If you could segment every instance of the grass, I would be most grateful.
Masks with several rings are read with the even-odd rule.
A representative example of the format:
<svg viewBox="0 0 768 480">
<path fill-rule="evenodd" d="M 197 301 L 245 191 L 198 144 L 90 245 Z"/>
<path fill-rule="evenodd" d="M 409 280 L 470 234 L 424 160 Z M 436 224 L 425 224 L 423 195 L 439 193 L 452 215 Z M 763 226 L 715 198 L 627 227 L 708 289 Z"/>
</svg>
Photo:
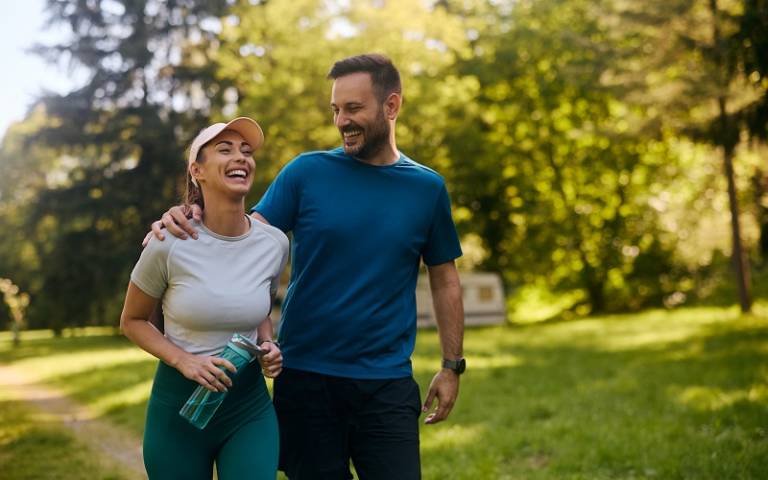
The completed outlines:
<svg viewBox="0 0 768 480">
<path fill-rule="evenodd" d="M 10 398 L 0 391 L 0 473 L 0 478 L 7 480 L 54 479 L 89 480 L 119 480 L 125 478 L 122 474 L 106 464 L 62 426 L 48 423 L 32 408 Z"/>
<path fill-rule="evenodd" d="M 468 370 L 462 380 L 460 398 L 448 422 L 421 428 L 423 478 L 427 479 L 758 479 L 768 470 L 768 304 L 758 304 L 755 316 L 740 316 L 734 308 L 703 307 L 518 326 L 504 326 L 467 330 L 465 342 Z M 144 409 L 155 361 L 122 338 L 105 331 L 88 330 L 70 338 L 54 339 L 40 333 L 26 335 L 21 349 L 12 349 L 7 336 L 0 335 L 0 361 L 20 368 L 44 382 L 55 385 L 110 418 L 141 434 Z M 420 331 L 414 361 L 414 372 L 424 394 L 441 356 L 435 331 Z"/>
</svg>

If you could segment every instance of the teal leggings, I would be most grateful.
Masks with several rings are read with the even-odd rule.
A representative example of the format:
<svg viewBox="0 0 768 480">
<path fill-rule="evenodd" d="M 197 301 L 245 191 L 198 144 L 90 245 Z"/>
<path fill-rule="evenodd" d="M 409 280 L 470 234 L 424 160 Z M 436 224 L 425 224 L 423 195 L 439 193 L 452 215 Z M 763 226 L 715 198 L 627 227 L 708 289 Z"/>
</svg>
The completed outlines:
<svg viewBox="0 0 768 480">
<path fill-rule="evenodd" d="M 176 369 L 160 362 L 157 370 L 148 405 L 143 447 L 145 467 L 150 480 L 211 480 L 215 461 L 219 480 L 274 480 L 276 476 L 279 444 L 277 421 L 271 400 L 258 364 L 252 364 L 242 369 L 233 380 L 233 385 L 222 404 L 206 428 L 202 430 L 195 428 L 179 415 L 178 411 L 198 384 L 183 377 Z"/>
</svg>

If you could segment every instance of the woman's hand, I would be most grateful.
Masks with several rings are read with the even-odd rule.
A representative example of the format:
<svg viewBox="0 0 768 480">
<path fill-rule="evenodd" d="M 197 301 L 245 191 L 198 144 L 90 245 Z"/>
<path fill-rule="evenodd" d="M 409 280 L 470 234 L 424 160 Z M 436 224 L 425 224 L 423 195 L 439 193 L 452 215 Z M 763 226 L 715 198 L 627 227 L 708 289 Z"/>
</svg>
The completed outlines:
<svg viewBox="0 0 768 480">
<path fill-rule="evenodd" d="M 229 377 L 220 367 L 222 367 L 234 373 L 238 370 L 229 360 L 216 356 L 193 355 L 185 352 L 173 366 L 188 379 L 193 380 L 212 392 L 223 392 L 232 386 L 232 381 Z"/>
<path fill-rule="evenodd" d="M 283 361 L 282 354 L 278 346 L 271 341 L 267 340 L 260 344 L 260 348 L 267 352 L 258 358 L 265 376 L 269 378 L 274 378 L 278 376 L 282 370 L 282 365 Z"/>
</svg>

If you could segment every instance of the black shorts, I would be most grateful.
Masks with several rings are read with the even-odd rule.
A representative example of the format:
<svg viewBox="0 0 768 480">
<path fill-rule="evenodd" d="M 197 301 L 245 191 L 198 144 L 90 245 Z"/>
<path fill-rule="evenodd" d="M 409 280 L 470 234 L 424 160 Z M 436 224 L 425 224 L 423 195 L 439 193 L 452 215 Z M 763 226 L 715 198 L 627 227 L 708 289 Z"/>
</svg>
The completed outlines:
<svg viewBox="0 0 768 480">
<path fill-rule="evenodd" d="M 286 369 L 274 380 L 274 403 L 280 430 L 280 469 L 292 480 L 347 480 L 353 478 L 349 467 L 351 459 L 360 480 L 416 480 L 420 478 L 419 439 L 420 394 L 418 385 L 412 377 L 382 380 L 364 380 L 336 377 L 298 370 Z"/>
</svg>

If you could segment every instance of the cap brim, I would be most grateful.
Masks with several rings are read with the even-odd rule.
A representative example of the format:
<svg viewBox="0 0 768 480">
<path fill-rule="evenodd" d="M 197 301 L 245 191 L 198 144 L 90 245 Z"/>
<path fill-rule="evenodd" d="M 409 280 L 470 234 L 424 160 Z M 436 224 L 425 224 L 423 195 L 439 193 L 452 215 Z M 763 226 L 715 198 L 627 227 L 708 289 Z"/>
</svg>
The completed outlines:
<svg viewBox="0 0 768 480">
<path fill-rule="evenodd" d="M 247 117 L 239 117 L 228 122 L 222 130 L 232 130 L 238 132 L 249 145 L 255 150 L 262 147 L 264 140 L 263 131 L 256 121 Z"/>
</svg>

